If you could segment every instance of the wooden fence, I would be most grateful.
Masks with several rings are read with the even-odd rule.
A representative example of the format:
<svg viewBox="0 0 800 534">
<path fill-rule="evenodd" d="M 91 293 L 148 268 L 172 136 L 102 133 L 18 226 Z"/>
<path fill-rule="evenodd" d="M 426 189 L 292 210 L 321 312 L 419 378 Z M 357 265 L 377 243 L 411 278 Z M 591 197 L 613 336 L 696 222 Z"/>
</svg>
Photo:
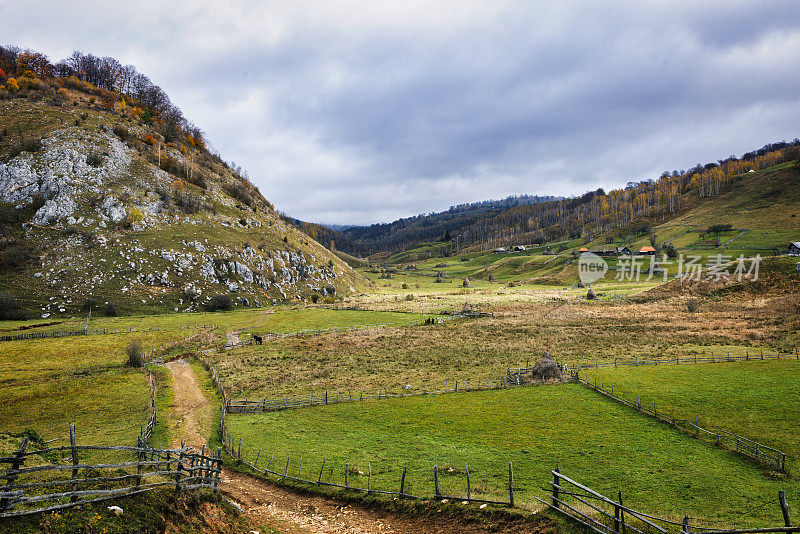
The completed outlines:
<svg viewBox="0 0 800 534">
<path fill-rule="evenodd" d="M 400 497 L 417 499 L 421 497 L 409 493 L 406 483 L 407 466 L 398 471 L 398 491 L 373 487 L 371 464 L 368 462 L 367 488 L 359 487 L 350 484 L 350 466 L 346 461 L 343 472 L 344 484 L 334 482 L 330 478 L 323 480 L 326 461 L 323 457 L 322 466 L 316 478 L 302 478 L 302 457 L 296 475 L 289 472 L 291 456 L 287 458 L 283 471 L 273 469 L 274 453 L 266 467 L 257 467 L 263 451 L 259 450 L 255 454 L 252 463 L 242 456 L 242 440 L 229 431 L 226 424 L 229 402 L 223 386 L 213 366 L 205 357 L 199 354 L 198 359 L 211 375 L 212 383 L 222 397 L 219 433 L 224 449 L 231 457 L 261 474 L 277 476 L 283 479 L 319 486 L 326 486 L 355 491 L 362 491 L 366 493 L 392 495 Z M 466 487 L 465 496 L 455 497 L 442 495 L 440 491 L 438 466 L 433 467 L 432 479 L 434 492 L 433 498 L 442 499 L 457 499 L 470 502 L 514 506 L 513 464 L 509 463 L 508 472 L 508 483 L 509 501 L 489 500 L 473 498 L 469 470 L 466 464 Z"/>
<path fill-rule="evenodd" d="M 150 438 L 151 438 L 153 430 L 157 422 L 157 415 L 155 399 L 156 389 L 155 383 L 153 379 L 153 375 L 149 368 L 145 367 L 145 372 L 148 379 L 149 385 L 151 392 L 151 415 L 146 426 L 141 429 L 138 446 L 141 447 L 146 447 Z"/>
<path fill-rule="evenodd" d="M 717 530 L 690 524 L 690 518 L 686 514 L 681 523 L 641 512 L 624 505 L 621 491 L 617 491 L 617 499 L 610 498 L 597 491 L 566 476 L 556 467 L 551 473 L 554 479 L 550 483 L 548 500 L 534 497 L 537 501 L 589 529 L 599 534 L 666 534 L 670 532 L 679 532 L 683 534 L 752 534 L 785 532 L 787 534 L 800 531 L 800 527 L 792 527 L 784 492 L 779 492 L 777 501 L 781 509 L 784 526 L 776 527 L 724 530 Z"/>
<path fill-rule="evenodd" d="M 383 386 L 373 393 L 362 391 L 355 395 L 350 391 L 342 391 L 330 392 L 326 390 L 317 394 L 313 392 L 308 395 L 256 400 L 227 400 L 226 411 L 231 414 L 258 413 L 287 409 L 353 402 L 368 400 L 391 399 L 449 394 L 470 391 L 492 390 L 539 385 L 547 382 L 528 379 L 512 378 L 507 375 L 498 380 L 484 379 L 446 380 L 442 388 L 414 390 L 401 387 L 399 392 L 391 392 Z M 568 376 L 564 381 L 568 382 L 573 379 Z"/>
<path fill-rule="evenodd" d="M 23 438 L 18 450 L 10 456 L 0 458 L 0 464 L 10 465 L 0 477 L 6 484 L 0 487 L 0 518 L 19 516 L 56 510 L 148 491 L 158 487 L 173 486 L 177 491 L 207 487 L 216 491 L 219 483 L 222 459 L 220 450 L 214 455 L 206 454 L 205 447 L 199 453 L 184 445 L 179 449 L 158 449 L 146 447 L 76 445 L 74 422 L 70 427 L 70 445 L 28 451 L 28 438 Z M 101 451 L 104 455 L 110 452 L 123 458 L 118 463 L 95 463 L 88 457 Z M 64 477 L 65 472 L 72 473 L 69 478 Z"/>
<path fill-rule="evenodd" d="M 800 532 L 800 527 L 791 527 L 788 510 L 783 491 L 779 492 L 779 499 L 786 527 L 773 527 L 754 529 L 716 530 L 698 526 L 690 526 L 688 516 L 680 523 L 640 512 L 623 505 L 621 491 L 615 501 L 561 474 L 557 465 L 553 473 L 554 479 L 551 485 L 552 496 L 549 502 L 534 496 L 535 500 L 564 514 L 599 534 L 667 534 L 669 528 L 680 526 L 680 534 L 768 534 L 784 532 L 788 534 Z M 360 487 L 350 484 L 350 463 L 345 461 L 343 472 L 344 484 L 332 481 L 330 475 L 324 480 L 326 461 L 324 457 L 316 478 L 303 476 L 302 470 L 303 460 L 301 456 L 296 473 L 290 470 L 291 455 L 287 457 L 282 472 L 275 463 L 275 454 L 271 455 L 266 467 L 258 467 L 262 456 L 262 449 L 250 454 L 252 461 L 247 459 L 247 448 L 245 443 L 245 455 L 242 454 L 243 441 L 229 431 L 226 424 L 229 402 L 223 386 L 213 366 L 202 355 L 198 358 L 211 375 L 212 382 L 222 397 L 219 433 L 225 452 L 234 460 L 265 476 L 269 475 L 296 482 L 312 485 L 334 487 L 347 490 L 415 499 L 423 498 L 409 492 L 406 482 L 408 471 L 406 466 L 398 470 L 398 490 L 374 488 L 371 463 L 367 463 L 367 487 Z M 447 499 L 512 507 L 516 506 L 513 464 L 508 462 L 508 501 L 473 498 L 469 466 L 465 464 L 465 490 L 461 496 L 446 495 L 440 490 L 438 465 L 432 466 L 433 499 Z M 781 463 L 785 462 L 785 456 L 779 451 L 756 444 L 762 452 L 770 450 L 781 454 Z M 570 504 L 567 499 L 577 500 L 583 508 Z M 734 434 L 726 434 L 743 439 Z"/>
<path fill-rule="evenodd" d="M 700 426 L 696 415 L 692 418 L 680 418 L 676 416 L 675 409 L 663 409 L 659 412 L 657 404 L 653 403 L 652 407 L 641 404 L 641 396 L 625 398 L 625 392 L 618 390 L 615 395 L 613 385 L 608 390 L 602 382 L 599 386 L 595 378 L 594 382 L 576 376 L 577 382 L 609 398 L 665 423 L 682 430 L 698 439 L 715 443 L 716 445 L 728 448 L 752 459 L 759 463 L 767 465 L 781 471 L 785 471 L 785 464 L 786 456 L 784 452 L 717 427 L 712 430 Z"/>
<path fill-rule="evenodd" d="M 574 360 L 566 365 L 566 369 L 572 372 L 588 369 L 595 369 L 628 366 L 675 364 L 721 363 L 739 361 L 756 361 L 786 359 L 793 359 L 800 360 L 800 350 L 796 348 L 793 352 L 785 352 L 765 353 L 763 349 L 746 349 L 745 355 L 731 355 L 729 351 L 721 355 L 715 355 L 712 350 L 710 355 L 699 356 L 696 354 L 685 356 L 676 355 L 676 357 L 641 359 L 635 356 L 631 359 L 622 360 L 617 358 L 611 361 L 602 362 L 598 361 L 591 362 L 587 360 L 583 362 Z"/>
<path fill-rule="evenodd" d="M 118 328 L 114 329 L 107 328 L 99 329 L 90 329 L 62 331 L 31 332 L 22 334 L 8 335 L 0 336 L 0 341 L 11 341 L 31 339 L 57 338 L 66 337 L 91 335 L 122 334 L 141 332 L 150 332 L 173 331 L 179 330 L 216 328 L 219 325 L 211 324 L 207 324 L 188 323 L 184 325 L 163 325 L 159 326 Z"/>
</svg>

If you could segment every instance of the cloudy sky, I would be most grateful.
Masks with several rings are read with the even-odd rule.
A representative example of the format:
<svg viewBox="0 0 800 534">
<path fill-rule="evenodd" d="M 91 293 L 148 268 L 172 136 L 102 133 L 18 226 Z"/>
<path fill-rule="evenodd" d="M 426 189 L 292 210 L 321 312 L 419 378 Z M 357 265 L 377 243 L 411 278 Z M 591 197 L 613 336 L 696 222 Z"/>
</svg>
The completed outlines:
<svg viewBox="0 0 800 534">
<path fill-rule="evenodd" d="M 60 1 L 0 0 L 0 41 L 36 49 L 58 61 L 76 49 L 134 64 L 164 89 L 189 118 L 201 126 L 224 159 L 243 165 L 264 194 L 280 209 L 302 219 L 325 223 L 364 224 L 443 209 L 453 204 L 523 194 L 573 195 L 598 187 L 610 188 L 750 150 L 772 141 L 800 137 L 800 11 L 795 0 L 702 2 L 492 1 L 251 1 Z"/>
</svg>

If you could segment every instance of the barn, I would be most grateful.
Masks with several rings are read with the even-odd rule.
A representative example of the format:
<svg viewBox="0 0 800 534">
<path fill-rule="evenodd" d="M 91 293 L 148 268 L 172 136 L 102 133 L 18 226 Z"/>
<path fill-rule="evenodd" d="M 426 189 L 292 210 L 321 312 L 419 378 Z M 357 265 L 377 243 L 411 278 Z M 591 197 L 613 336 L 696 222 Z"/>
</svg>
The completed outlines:
<svg viewBox="0 0 800 534">
<path fill-rule="evenodd" d="M 793 254 L 800 255 L 800 241 L 798 242 L 791 242 L 788 247 L 788 252 L 789 254 Z"/>
<path fill-rule="evenodd" d="M 655 247 L 649 246 L 645 246 L 641 248 L 640 247 L 639 254 L 642 255 L 655 255 L 656 251 Z"/>
</svg>

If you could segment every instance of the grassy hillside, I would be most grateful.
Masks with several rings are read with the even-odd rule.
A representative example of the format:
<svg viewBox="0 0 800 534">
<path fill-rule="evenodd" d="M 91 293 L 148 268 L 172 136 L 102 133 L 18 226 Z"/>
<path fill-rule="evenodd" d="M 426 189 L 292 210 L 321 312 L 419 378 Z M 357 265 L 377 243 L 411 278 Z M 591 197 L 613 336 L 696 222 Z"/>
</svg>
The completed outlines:
<svg viewBox="0 0 800 534">
<path fill-rule="evenodd" d="M 16 99 L 0 101 L 0 120 L 6 133 L 0 143 L 0 201 L 0 282 L 0 291 L 9 292 L 35 316 L 63 317 L 79 313 L 87 299 L 95 300 L 95 314 L 111 302 L 119 313 L 142 313 L 169 310 L 198 310 L 215 294 L 229 295 L 235 305 L 262 305 L 308 298 L 315 293 L 333 298 L 361 290 L 364 281 L 350 266 L 292 225 L 284 222 L 255 188 L 220 159 L 200 148 L 163 142 L 156 130 L 129 112 L 105 109 L 95 104 L 93 95 L 61 88 L 62 103 Z M 21 149 L 24 140 L 41 139 L 41 145 Z"/>
</svg>

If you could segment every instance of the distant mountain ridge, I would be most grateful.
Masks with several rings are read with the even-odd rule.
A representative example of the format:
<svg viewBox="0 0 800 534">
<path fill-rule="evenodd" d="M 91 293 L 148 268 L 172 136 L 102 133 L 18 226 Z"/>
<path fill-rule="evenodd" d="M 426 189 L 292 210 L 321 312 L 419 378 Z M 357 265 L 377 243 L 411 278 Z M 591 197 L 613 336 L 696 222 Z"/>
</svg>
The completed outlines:
<svg viewBox="0 0 800 534">
<path fill-rule="evenodd" d="M 339 232 L 311 223 L 302 223 L 303 228 L 317 228 L 323 243 L 353 255 L 367 256 L 378 253 L 393 253 L 425 243 L 437 241 L 453 241 L 455 246 L 445 247 L 452 253 L 471 247 L 488 248 L 524 243 L 545 243 L 585 236 L 589 242 L 598 235 L 640 225 L 658 224 L 675 217 L 692 207 L 724 192 L 736 178 L 750 171 L 758 171 L 777 164 L 798 160 L 800 156 L 800 140 L 772 142 L 738 157 L 730 156 L 720 161 L 697 165 L 688 170 L 665 171 L 659 178 L 627 183 L 626 187 L 607 192 L 601 188 L 573 198 L 522 195 L 504 199 L 456 205 L 446 211 L 405 218 L 389 223 L 347 227 Z"/>
</svg>

